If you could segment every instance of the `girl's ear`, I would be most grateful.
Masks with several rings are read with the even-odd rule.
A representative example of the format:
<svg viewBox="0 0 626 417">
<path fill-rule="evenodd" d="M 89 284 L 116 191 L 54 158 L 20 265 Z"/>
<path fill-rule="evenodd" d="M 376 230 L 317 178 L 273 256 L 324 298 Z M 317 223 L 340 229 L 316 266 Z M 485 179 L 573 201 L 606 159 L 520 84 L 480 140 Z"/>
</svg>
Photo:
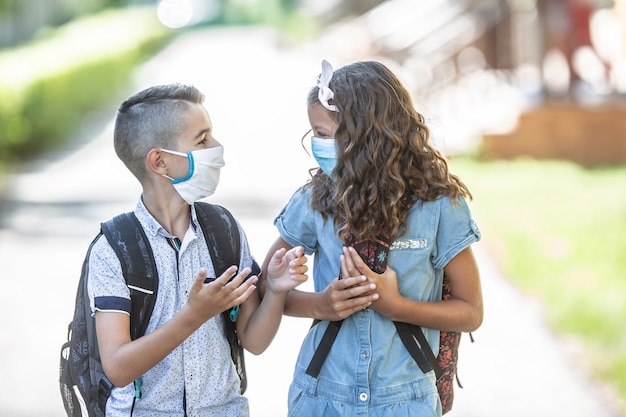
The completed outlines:
<svg viewBox="0 0 626 417">
<path fill-rule="evenodd" d="M 147 168 L 157 174 L 161 175 L 167 173 L 167 162 L 164 156 L 164 152 L 157 148 L 153 148 L 147 153 L 146 160 Z"/>
</svg>

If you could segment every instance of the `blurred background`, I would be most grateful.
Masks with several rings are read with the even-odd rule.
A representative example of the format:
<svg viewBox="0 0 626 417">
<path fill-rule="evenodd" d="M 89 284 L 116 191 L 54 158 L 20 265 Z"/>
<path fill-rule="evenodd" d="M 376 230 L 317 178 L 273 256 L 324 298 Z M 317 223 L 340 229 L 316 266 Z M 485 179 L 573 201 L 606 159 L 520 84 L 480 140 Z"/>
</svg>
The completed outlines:
<svg viewBox="0 0 626 417">
<path fill-rule="evenodd" d="M 626 141 L 626 1 L 617 0 L 287 0 L 0 0 L 0 299 L 0 368 L 6 376 L 0 383 L 0 416 L 63 415 L 57 383 L 58 352 L 71 316 L 80 264 L 99 222 L 133 206 L 141 190 L 114 155 L 111 144 L 111 124 L 117 105 L 132 93 L 157 82 L 190 82 L 207 94 L 207 107 L 226 150 L 227 164 L 219 190 L 211 199 L 230 208 L 243 224 L 257 258 L 261 259 L 276 234 L 271 222 L 296 187 L 308 179 L 308 169 L 316 165 L 301 147 L 300 138 L 308 129 L 304 101 L 325 57 L 336 67 L 359 59 L 380 59 L 398 74 L 413 95 L 416 106 L 430 124 L 433 143 L 448 157 L 452 171 L 466 181 L 474 196 L 470 206 L 484 235 L 479 247 L 485 290 L 486 318 L 474 344 L 463 342 L 459 371 L 467 387 L 459 392 L 452 416 L 554 416 L 542 400 L 569 416 L 600 416 L 594 406 L 612 416 L 626 416 Z M 284 415 L 286 391 L 299 343 L 309 324 L 289 319 L 267 354 L 250 358 L 252 416 Z M 570 378 L 584 380 L 578 391 L 563 388 Z M 547 353 L 542 341 L 549 340 L 554 353 Z M 534 374 L 534 363 L 543 364 Z"/>
</svg>

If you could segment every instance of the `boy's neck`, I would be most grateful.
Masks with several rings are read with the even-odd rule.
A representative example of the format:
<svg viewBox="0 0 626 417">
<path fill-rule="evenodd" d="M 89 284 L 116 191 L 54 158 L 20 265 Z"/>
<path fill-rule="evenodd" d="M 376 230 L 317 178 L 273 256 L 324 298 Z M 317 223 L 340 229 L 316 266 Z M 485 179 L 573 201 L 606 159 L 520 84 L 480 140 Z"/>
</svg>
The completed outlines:
<svg viewBox="0 0 626 417">
<path fill-rule="evenodd" d="M 144 204 L 149 212 L 164 229 L 174 236 L 183 239 L 190 224 L 191 212 L 191 206 L 181 199 L 152 199 L 142 196 Z"/>
</svg>

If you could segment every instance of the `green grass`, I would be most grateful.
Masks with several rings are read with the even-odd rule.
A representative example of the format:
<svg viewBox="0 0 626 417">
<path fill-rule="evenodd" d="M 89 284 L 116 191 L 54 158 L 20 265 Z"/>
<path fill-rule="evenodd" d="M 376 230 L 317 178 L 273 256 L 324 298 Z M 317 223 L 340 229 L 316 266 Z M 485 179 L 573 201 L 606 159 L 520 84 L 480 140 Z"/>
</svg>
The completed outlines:
<svg viewBox="0 0 626 417">
<path fill-rule="evenodd" d="M 578 341 L 583 347 L 585 361 L 595 375 L 615 388 L 623 404 L 626 399 L 626 166 L 588 169 L 568 162 L 520 160 L 483 162 L 468 158 L 457 158 L 450 161 L 452 172 L 460 176 L 470 188 L 474 197 L 470 207 L 483 233 L 483 239 L 504 273 L 523 291 L 542 300 L 549 322 L 558 333 Z"/>
</svg>

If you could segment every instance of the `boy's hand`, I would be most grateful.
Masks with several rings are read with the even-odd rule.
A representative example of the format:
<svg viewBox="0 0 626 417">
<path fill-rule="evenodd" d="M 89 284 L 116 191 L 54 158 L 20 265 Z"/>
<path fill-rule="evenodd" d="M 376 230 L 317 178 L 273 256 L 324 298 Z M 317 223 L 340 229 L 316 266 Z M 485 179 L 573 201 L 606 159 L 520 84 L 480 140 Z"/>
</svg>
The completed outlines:
<svg viewBox="0 0 626 417">
<path fill-rule="evenodd" d="M 201 268 L 194 283 L 191 288 L 187 302 L 187 306 L 192 310 L 193 314 L 199 321 L 203 323 L 212 317 L 222 312 L 242 303 L 247 300 L 256 288 L 257 277 L 253 276 L 244 282 L 244 280 L 251 272 L 251 268 L 245 268 L 236 275 L 237 267 L 231 266 L 220 277 L 207 284 L 203 284 L 207 276 L 207 272 L 205 268 Z"/>
<path fill-rule="evenodd" d="M 293 289 L 308 279 L 307 270 L 308 272 L 307 258 L 304 254 L 304 249 L 301 245 L 287 251 L 285 248 L 281 248 L 276 251 L 268 264 L 267 278 L 268 289 L 275 294 L 283 294 Z"/>
</svg>

